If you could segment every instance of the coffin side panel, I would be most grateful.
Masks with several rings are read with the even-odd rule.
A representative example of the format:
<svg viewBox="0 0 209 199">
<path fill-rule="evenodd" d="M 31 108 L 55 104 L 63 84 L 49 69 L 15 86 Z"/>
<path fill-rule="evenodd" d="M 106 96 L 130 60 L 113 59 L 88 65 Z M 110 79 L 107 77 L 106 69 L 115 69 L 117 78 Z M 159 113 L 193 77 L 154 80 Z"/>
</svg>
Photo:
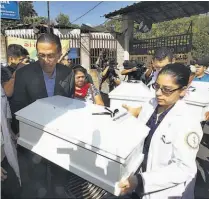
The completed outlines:
<svg viewBox="0 0 209 199">
<path fill-rule="evenodd" d="M 113 161 L 92 151 L 84 148 L 85 144 L 82 148 L 81 142 L 79 145 L 74 144 L 50 134 L 45 132 L 41 129 L 39 129 L 22 122 L 20 122 L 20 137 L 17 143 L 52 162 L 71 172 L 100 187 L 113 194 L 114 195 L 115 183 L 121 179 L 121 171 L 124 166 L 116 161 Z"/>
</svg>

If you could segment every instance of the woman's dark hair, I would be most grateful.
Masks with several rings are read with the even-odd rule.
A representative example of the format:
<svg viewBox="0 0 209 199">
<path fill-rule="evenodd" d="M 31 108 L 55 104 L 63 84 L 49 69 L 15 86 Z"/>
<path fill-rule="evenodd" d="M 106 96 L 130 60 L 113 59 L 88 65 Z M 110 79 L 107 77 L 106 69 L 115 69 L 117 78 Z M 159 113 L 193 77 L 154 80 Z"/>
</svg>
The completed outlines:
<svg viewBox="0 0 209 199">
<path fill-rule="evenodd" d="M 182 64 L 178 63 L 173 63 L 175 64 L 169 64 L 167 65 L 160 71 L 158 76 L 163 75 L 170 75 L 175 78 L 175 80 L 176 84 L 177 84 L 181 87 L 187 86 L 189 81 L 190 74 L 191 72 L 189 68 Z"/>
<path fill-rule="evenodd" d="M 36 44 L 36 48 L 37 48 L 37 44 L 40 43 L 44 42 L 48 43 L 52 43 L 56 44 L 57 48 L 57 51 L 60 52 L 61 52 L 62 47 L 61 46 L 60 38 L 56 35 L 51 33 L 43 33 L 45 34 L 41 34 L 41 35 L 37 40 Z"/>
<path fill-rule="evenodd" d="M 80 72 L 84 73 L 85 77 L 87 74 L 87 70 L 83 67 L 81 65 L 77 65 L 73 67 L 74 74 L 78 73 L 76 72 Z"/>
</svg>

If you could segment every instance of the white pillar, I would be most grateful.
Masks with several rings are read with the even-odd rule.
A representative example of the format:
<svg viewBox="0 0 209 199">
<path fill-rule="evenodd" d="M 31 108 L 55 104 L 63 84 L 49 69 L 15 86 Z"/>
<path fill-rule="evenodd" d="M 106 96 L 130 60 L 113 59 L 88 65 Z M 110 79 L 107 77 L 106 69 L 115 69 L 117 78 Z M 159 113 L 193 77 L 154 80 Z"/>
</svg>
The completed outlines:
<svg viewBox="0 0 209 199">
<path fill-rule="evenodd" d="M 122 26 L 122 30 L 124 34 L 124 60 L 129 60 L 129 47 L 130 39 L 132 39 L 133 35 L 133 33 L 134 21 L 130 19 L 130 16 L 126 15 L 125 14 L 122 18 L 123 22 Z"/>
<path fill-rule="evenodd" d="M 80 51 L 81 65 L 88 70 L 90 69 L 90 35 L 88 34 L 81 34 L 81 42 Z"/>
<path fill-rule="evenodd" d="M 3 63 L 7 63 L 7 53 L 5 52 L 7 52 L 6 48 L 7 50 L 7 45 L 6 40 L 7 38 L 1 34 L 1 57 L 0 55 L 1 59 L 2 64 Z"/>
</svg>

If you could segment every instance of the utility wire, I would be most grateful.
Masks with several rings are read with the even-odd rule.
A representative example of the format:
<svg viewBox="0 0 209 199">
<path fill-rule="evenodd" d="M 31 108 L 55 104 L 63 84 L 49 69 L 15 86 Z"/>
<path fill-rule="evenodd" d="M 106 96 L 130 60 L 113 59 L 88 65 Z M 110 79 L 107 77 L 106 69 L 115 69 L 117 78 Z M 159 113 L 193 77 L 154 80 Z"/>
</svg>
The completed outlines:
<svg viewBox="0 0 209 199">
<path fill-rule="evenodd" d="M 93 10 L 102 3 L 104 2 L 102 1 L 97 4 L 92 8 L 88 11 L 73 21 L 70 23 L 73 23 L 81 18 Z"/>
</svg>

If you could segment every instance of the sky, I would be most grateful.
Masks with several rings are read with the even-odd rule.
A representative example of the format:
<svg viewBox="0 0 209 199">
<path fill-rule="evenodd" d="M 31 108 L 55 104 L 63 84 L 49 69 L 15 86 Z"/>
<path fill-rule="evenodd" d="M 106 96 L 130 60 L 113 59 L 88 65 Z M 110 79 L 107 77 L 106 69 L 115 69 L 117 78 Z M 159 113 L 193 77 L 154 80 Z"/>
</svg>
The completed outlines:
<svg viewBox="0 0 209 199">
<path fill-rule="evenodd" d="M 51 19 L 55 19 L 58 14 L 59 16 L 59 13 L 63 13 L 69 16 L 71 22 L 75 20 L 75 19 L 79 17 L 99 3 L 101 1 L 50 1 L 50 17 Z M 114 11 L 132 4 L 136 2 L 134 1 L 103 1 L 100 5 L 83 17 L 74 23 L 80 25 L 83 23 L 88 25 L 95 26 L 103 23 L 106 19 L 103 15 Z M 47 2 L 45 1 L 36 1 L 33 3 L 35 9 L 38 14 L 38 16 L 46 16 L 47 18 Z"/>
</svg>

